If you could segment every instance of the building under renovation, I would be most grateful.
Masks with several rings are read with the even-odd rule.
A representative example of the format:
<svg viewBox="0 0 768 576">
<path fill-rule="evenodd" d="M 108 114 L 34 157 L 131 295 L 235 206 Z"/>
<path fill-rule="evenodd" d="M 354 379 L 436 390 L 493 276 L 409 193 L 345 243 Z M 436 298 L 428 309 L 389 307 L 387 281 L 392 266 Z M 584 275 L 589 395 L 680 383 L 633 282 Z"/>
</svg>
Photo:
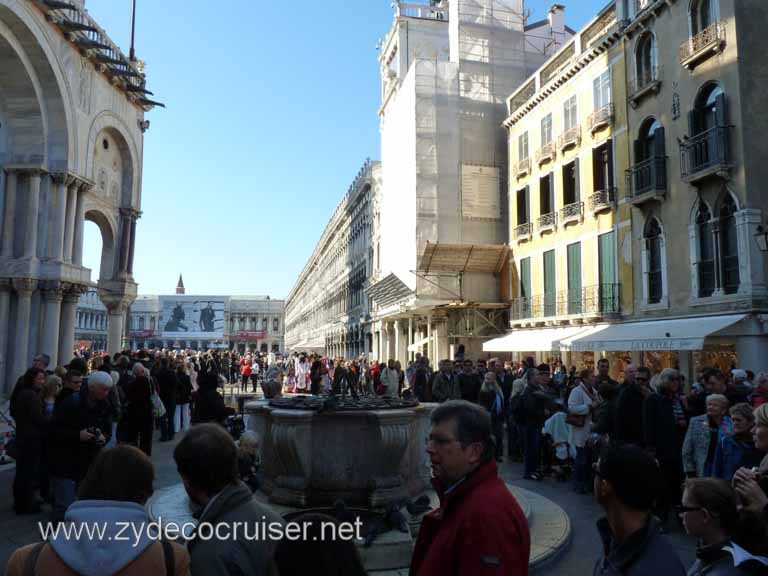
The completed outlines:
<svg viewBox="0 0 768 576">
<path fill-rule="evenodd" d="M 404 363 L 418 351 L 434 359 L 453 357 L 463 351 L 472 356 L 482 352 L 482 342 L 504 332 L 508 321 L 510 276 L 509 227 L 506 192 L 508 175 L 505 99 L 574 34 L 564 25 L 564 7 L 553 5 L 546 20 L 530 23 L 523 0 L 456 0 L 418 4 L 396 2 L 392 27 L 380 46 L 382 104 L 379 112 L 381 128 L 382 180 L 380 224 L 376 232 L 377 265 L 367 287 L 372 310 L 373 358 L 395 358 Z"/>
</svg>

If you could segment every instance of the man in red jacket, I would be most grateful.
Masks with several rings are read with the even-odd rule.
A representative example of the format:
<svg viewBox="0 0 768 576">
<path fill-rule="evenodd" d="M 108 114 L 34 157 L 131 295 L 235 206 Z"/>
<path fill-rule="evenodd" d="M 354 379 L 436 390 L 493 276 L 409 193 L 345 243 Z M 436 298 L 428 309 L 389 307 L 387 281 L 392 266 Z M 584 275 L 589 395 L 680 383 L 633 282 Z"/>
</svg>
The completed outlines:
<svg viewBox="0 0 768 576">
<path fill-rule="evenodd" d="M 488 575 L 527 576 L 530 551 L 530 537 L 526 519 L 517 502 L 498 475 L 491 432 L 490 416 L 483 408 L 469 402 L 457 400 L 446 402 L 435 409 L 431 416 L 432 428 L 428 439 L 427 450 L 431 460 L 434 486 L 440 498 L 441 507 L 424 516 L 413 555 L 410 572 L 411 576 L 479 576 Z"/>
</svg>

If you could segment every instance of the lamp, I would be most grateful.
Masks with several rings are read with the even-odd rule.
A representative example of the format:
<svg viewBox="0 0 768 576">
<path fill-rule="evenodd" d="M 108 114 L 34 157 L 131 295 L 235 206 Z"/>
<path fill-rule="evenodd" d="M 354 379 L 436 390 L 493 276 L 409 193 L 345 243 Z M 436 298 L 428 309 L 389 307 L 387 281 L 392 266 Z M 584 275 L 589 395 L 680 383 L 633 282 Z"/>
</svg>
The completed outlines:
<svg viewBox="0 0 768 576">
<path fill-rule="evenodd" d="M 764 252 L 768 252 L 768 231 L 762 226 L 758 226 L 755 236 L 760 251 Z"/>
</svg>

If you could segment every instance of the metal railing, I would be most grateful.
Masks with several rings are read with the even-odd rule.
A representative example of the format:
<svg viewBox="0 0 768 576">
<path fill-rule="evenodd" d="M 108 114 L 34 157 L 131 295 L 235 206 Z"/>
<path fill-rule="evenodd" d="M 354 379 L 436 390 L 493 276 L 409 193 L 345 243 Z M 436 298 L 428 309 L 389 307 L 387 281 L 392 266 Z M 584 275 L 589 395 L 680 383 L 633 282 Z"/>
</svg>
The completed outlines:
<svg viewBox="0 0 768 576">
<path fill-rule="evenodd" d="M 558 138 L 558 148 L 562 150 L 572 146 L 578 146 L 581 142 L 581 125 L 577 125 L 562 133 Z"/>
<path fill-rule="evenodd" d="M 448 13 L 445 8 L 429 5 L 414 4 L 401 2 L 396 2 L 395 6 L 397 17 L 405 17 L 448 21 Z"/>
<path fill-rule="evenodd" d="M 680 144 L 681 158 L 681 174 L 684 179 L 690 178 L 701 172 L 720 166 L 724 167 L 730 164 L 729 144 L 730 126 L 717 126 L 689 138 Z"/>
<path fill-rule="evenodd" d="M 529 221 L 528 223 L 520 224 L 514 228 L 513 235 L 515 240 L 529 237 L 532 233 L 532 225 Z"/>
<path fill-rule="evenodd" d="M 576 202 L 565 205 L 560 211 L 559 216 L 560 223 L 564 225 L 565 223 L 577 220 L 580 220 L 583 214 L 584 202 Z"/>
<path fill-rule="evenodd" d="M 517 162 L 515 174 L 518 178 L 531 173 L 531 161 L 529 157 L 520 160 Z"/>
<path fill-rule="evenodd" d="M 543 145 L 537 150 L 535 156 L 536 162 L 539 166 L 546 161 L 553 161 L 556 157 L 556 147 L 554 142 L 550 141 L 549 143 Z"/>
<path fill-rule="evenodd" d="M 726 36 L 725 26 L 723 22 L 717 22 L 712 24 L 694 36 L 690 38 L 681 45 L 679 51 L 679 59 L 682 64 L 699 55 L 710 48 L 721 44 L 725 42 Z"/>
<path fill-rule="evenodd" d="M 593 213 L 604 209 L 613 209 L 616 201 L 616 188 L 607 188 L 607 189 L 594 192 L 589 198 L 589 208 Z"/>
<path fill-rule="evenodd" d="M 570 290 L 513 299 L 511 306 L 511 320 L 519 320 L 573 316 L 598 316 L 618 314 L 620 310 L 620 283 L 588 286 L 577 290 Z"/>
<path fill-rule="evenodd" d="M 613 103 L 606 104 L 600 108 L 593 111 L 588 117 L 588 124 L 590 131 L 594 132 L 601 127 L 611 124 L 615 116 L 615 108 Z"/>
<path fill-rule="evenodd" d="M 549 212 L 551 213 L 544 214 L 539 217 L 537 221 L 537 229 L 540 231 L 551 229 L 555 229 L 557 221 L 557 216 L 556 212 Z"/>
<path fill-rule="evenodd" d="M 630 197 L 635 198 L 649 192 L 654 191 L 665 192 L 667 187 L 666 182 L 666 157 L 651 157 L 636 164 L 627 171 L 628 189 Z"/>
</svg>

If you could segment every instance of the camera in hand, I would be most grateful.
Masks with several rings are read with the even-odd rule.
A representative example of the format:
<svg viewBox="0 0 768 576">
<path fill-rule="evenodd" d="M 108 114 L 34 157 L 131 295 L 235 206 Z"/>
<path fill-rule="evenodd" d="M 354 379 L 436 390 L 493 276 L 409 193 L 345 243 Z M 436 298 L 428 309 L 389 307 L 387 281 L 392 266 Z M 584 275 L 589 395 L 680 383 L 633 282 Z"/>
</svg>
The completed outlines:
<svg viewBox="0 0 768 576">
<path fill-rule="evenodd" d="M 105 438 L 102 432 L 99 428 L 95 427 L 91 427 L 86 430 L 95 437 L 94 442 L 101 444 L 105 444 Z"/>
</svg>

